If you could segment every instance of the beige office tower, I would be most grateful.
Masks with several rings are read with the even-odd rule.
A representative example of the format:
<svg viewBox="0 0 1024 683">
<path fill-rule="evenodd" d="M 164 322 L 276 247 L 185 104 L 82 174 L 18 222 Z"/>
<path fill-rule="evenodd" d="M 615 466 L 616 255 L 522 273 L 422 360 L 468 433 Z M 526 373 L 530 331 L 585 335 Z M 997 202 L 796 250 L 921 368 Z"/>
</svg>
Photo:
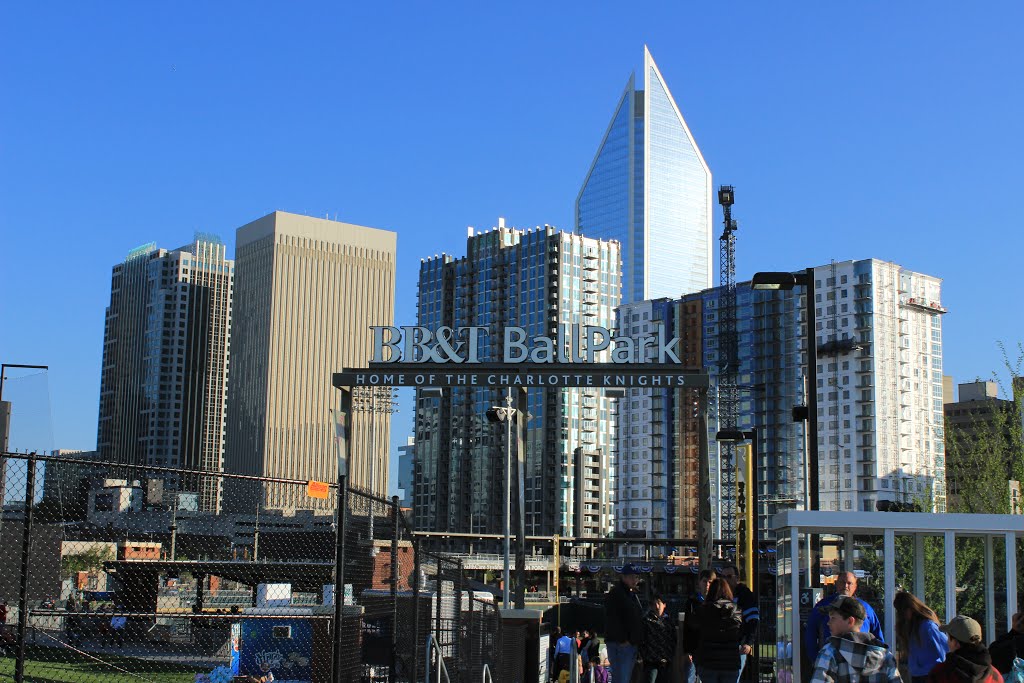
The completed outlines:
<svg viewBox="0 0 1024 683">
<path fill-rule="evenodd" d="M 340 405 L 340 393 L 331 386 L 332 374 L 346 367 L 364 367 L 372 355 L 372 325 L 393 325 L 397 233 L 306 216 L 275 212 L 237 229 L 235 305 L 232 334 L 232 370 L 229 396 L 226 471 L 239 474 L 334 482 L 338 472 L 331 411 Z M 381 410 L 356 412 L 353 433 L 353 456 L 349 466 L 350 485 L 383 495 L 387 490 L 390 414 Z M 232 511 L 252 511 L 258 498 L 266 509 L 292 510 L 333 507 L 334 501 L 309 498 L 305 487 L 263 483 L 261 494 L 246 486 L 234 486 L 226 504 Z"/>
</svg>

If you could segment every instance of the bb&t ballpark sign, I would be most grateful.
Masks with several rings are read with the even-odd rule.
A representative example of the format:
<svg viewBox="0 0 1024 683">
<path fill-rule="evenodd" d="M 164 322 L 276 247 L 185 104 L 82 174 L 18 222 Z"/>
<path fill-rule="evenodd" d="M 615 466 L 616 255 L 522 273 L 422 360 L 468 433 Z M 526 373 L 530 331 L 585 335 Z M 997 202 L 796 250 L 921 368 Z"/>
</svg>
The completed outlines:
<svg viewBox="0 0 1024 683">
<path fill-rule="evenodd" d="M 561 325 L 554 337 L 542 335 L 530 336 L 523 327 L 509 326 L 500 330 L 500 354 L 495 354 L 489 328 L 482 326 L 451 327 L 443 326 L 433 330 L 423 326 L 373 326 L 373 354 L 368 368 L 347 368 L 334 374 L 333 383 L 337 388 L 361 386 L 484 387 L 591 387 L 608 389 L 649 387 L 706 388 L 709 382 L 706 373 L 686 373 L 680 366 L 678 337 L 668 338 L 665 328 L 660 325 L 654 334 L 634 338 L 615 334 L 605 326 Z M 489 347 L 491 356 L 499 355 L 501 362 L 484 362 L 479 359 Z"/>
<path fill-rule="evenodd" d="M 656 363 L 681 363 L 677 354 L 678 337 L 667 341 L 664 327 L 659 326 L 657 335 L 645 336 L 635 339 L 625 336 L 615 336 L 606 327 L 573 325 L 560 327 L 554 340 L 547 336 L 529 336 L 523 327 L 505 327 L 503 331 L 502 359 L 507 365 L 529 362 L 539 364 L 562 363 L 594 363 L 599 352 L 611 349 L 610 359 L 613 364 L 646 362 L 648 349 L 655 349 Z M 487 335 L 488 328 L 480 325 L 454 328 L 443 326 L 434 331 L 422 326 L 393 327 L 389 326 L 373 326 L 374 352 L 371 363 L 470 363 L 479 363 L 479 353 L 482 339 Z"/>
</svg>

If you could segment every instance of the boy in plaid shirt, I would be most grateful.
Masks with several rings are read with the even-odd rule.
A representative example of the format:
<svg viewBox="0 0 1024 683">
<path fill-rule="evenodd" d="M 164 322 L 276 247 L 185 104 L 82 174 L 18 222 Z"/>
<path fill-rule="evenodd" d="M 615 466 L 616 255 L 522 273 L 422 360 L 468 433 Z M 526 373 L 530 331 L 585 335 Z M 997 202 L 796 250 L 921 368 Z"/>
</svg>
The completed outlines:
<svg viewBox="0 0 1024 683">
<path fill-rule="evenodd" d="M 866 615 L 864 607 L 855 597 L 841 597 L 822 608 L 829 615 L 828 626 L 831 636 L 819 652 L 815 661 L 811 683 L 902 683 L 895 659 L 885 644 L 869 633 L 859 632 Z"/>
</svg>

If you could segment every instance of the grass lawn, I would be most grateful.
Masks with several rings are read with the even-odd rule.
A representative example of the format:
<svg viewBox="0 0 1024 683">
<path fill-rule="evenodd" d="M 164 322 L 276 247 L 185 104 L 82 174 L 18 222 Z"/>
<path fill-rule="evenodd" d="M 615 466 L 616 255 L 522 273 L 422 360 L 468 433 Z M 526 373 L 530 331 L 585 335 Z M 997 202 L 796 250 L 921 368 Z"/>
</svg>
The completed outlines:
<svg viewBox="0 0 1024 683">
<path fill-rule="evenodd" d="M 100 654 L 97 658 L 118 668 L 116 669 L 66 649 L 29 646 L 26 653 L 25 676 L 26 681 L 32 683 L 103 683 L 139 681 L 143 680 L 155 683 L 193 683 L 196 673 L 204 671 L 185 666 Z M 0 662 L 0 681 L 13 680 L 15 665 L 15 657 L 1 657 Z M 138 678 L 126 674 L 118 669 L 136 674 Z"/>
</svg>

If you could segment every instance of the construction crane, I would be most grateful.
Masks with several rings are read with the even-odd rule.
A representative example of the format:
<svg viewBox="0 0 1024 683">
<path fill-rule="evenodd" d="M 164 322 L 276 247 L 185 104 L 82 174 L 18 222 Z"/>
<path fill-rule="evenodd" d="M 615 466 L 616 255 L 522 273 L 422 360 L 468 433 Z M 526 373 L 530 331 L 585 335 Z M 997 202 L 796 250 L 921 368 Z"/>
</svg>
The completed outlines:
<svg viewBox="0 0 1024 683">
<path fill-rule="evenodd" d="M 720 185 L 717 197 L 723 211 L 723 231 L 720 238 L 719 352 L 718 379 L 718 430 L 737 430 L 739 418 L 739 390 L 738 385 L 739 361 L 735 267 L 735 253 L 737 222 L 732 218 L 731 211 L 734 201 L 734 188 L 730 185 Z M 726 537 L 726 531 L 736 528 L 736 508 L 734 492 L 737 486 L 736 457 L 736 444 L 729 442 L 720 442 L 719 483 L 718 499 L 721 508 L 720 525 L 720 537 Z"/>
</svg>

